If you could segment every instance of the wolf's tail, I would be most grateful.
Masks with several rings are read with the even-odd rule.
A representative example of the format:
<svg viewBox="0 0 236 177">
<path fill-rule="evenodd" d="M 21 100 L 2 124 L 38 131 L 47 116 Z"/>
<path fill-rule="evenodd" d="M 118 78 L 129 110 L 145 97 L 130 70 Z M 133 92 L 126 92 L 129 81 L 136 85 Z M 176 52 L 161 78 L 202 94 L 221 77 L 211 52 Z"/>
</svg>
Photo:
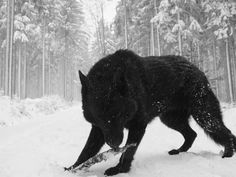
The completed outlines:
<svg viewBox="0 0 236 177">
<path fill-rule="evenodd" d="M 206 90 L 208 91 L 203 92 L 200 90 L 198 94 L 198 92 L 194 94 L 195 96 L 194 102 L 192 106 L 192 110 L 191 113 L 193 117 L 196 121 L 204 130 L 206 134 L 218 144 L 219 144 L 225 147 L 225 151 L 223 157 L 230 157 L 232 156 L 234 151 L 236 151 L 236 138 L 231 132 L 224 124 L 222 118 L 222 116 L 218 99 L 216 97 L 213 92 L 209 89 Z"/>
</svg>

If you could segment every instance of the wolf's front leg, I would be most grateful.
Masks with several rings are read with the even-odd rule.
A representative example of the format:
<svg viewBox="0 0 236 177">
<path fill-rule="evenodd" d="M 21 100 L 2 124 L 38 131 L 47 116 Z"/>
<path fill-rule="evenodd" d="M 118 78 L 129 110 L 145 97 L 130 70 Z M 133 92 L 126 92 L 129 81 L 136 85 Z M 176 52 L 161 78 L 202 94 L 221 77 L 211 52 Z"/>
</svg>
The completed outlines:
<svg viewBox="0 0 236 177">
<path fill-rule="evenodd" d="M 104 144 L 105 142 L 104 137 L 102 132 L 99 127 L 92 126 L 92 128 L 90 132 L 89 136 L 84 148 L 83 149 L 80 155 L 77 160 L 74 164 L 75 165 L 70 166 L 69 168 L 65 168 L 65 170 L 71 170 L 75 168 L 84 162 L 98 153 L 101 148 Z"/>
<path fill-rule="evenodd" d="M 105 175 L 110 176 L 115 175 L 119 173 L 124 173 L 129 171 L 131 166 L 131 163 L 133 160 L 134 155 L 140 143 L 145 132 L 146 126 L 148 125 L 140 125 L 136 124 L 136 125 L 130 128 L 129 131 L 128 138 L 126 144 L 126 145 L 135 143 L 136 145 L 136 146 L 128 148 L 126 152 L 123 153 L 121 157 L 117 166 L 110 168 L 105 171 Z"/>
</svg>

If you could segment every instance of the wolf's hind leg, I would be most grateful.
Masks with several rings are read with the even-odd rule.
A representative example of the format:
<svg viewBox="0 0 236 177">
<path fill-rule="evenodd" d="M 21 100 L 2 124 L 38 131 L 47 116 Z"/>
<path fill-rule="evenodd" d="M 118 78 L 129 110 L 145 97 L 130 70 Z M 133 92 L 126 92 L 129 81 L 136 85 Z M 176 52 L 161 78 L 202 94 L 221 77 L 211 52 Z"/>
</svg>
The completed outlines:
<svg viewBox="0 0 236 177">
<path fill-rule="evenodd" d="M 195 95 L 198 96 L 198 97 L 192 107 L 191 113 L 193 117 L 200 126 L 204 129 L 205 133 L 209 135 L 211 139 L 212 139 L 218 144 L 222 145 L 225 149 L 224 153 L 222 157 L 232 157 L 236 148 L 236 138 L 231 132 L 224 124 L 222 118 L 219 102 L 214 94 L 211 90 L 208 90 L 207 94 L 203 95 Z"/>
<path fill-rule="evenodd" d="M 185 140 L 183 144 L 180 148 L 169 151 L 169 154 L 172 155 L 178 154 L 181 152 L 186 152 L 192 145 L 197 135 L 195 131 L 189 126 L 189 124 L 188 120 L 190 115 L 189 114 L 187 110 L 170 110 L 172 111 L 168 111 L 161 116 L 160 118 L 162 122 L 170 128 L 171 128 L 181 133 L 183 136 Z"/>
</svg>

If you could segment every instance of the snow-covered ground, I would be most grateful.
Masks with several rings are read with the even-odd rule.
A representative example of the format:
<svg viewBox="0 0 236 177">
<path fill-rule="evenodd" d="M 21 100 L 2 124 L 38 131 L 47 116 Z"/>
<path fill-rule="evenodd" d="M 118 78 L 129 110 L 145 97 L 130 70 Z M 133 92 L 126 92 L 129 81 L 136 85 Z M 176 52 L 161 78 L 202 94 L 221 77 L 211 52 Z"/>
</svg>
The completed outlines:
<svg viewBox="0 0 236 177">
<path fill-rule="evenodd" d="M 66 109 L 66 108 L 73 103 L 70 103 L 66 102 L 58 96 L 54 96 L 46 97 L 35 99 L 29 99 L 29 98 L 24 100 L 14 99 L 11 100 L 9 97 L 0 95 L 0 126 L 6 126 L 13 125 L 23 122 L 21 121 L 26 121 L 35 118 L 33 119 L 44 116 L 42 115 L 47 115 L 52 114 L 57 111 L 59 110 Z"/>
<path fill-rule="evenodd" d="M 72 174 L 63 170 L 64 166 L 68 167 L 75 162 L 85 143 L 91 126 L 84 120 L 81 108 L 81 104 L 71 106 L 66 109 L 56 109 L 48 114 L 47 110 L 44 114 L 34 113 L 41 110 L 35 108 L 35 111 L 22 111 L 30 114 L 31 119 L 28 119 L 29 115 L 24 115 L 18 114 L 19 110 L 14 104 L 7 105 L 1 104 L 4 100 L 0 99 L 0 120 L 11 119 L 12 124 L 3 124 L 0 128 L 0 177 L 78 177 L 82 176 L 91 177 L 101 177 L 106 169 L 118 163 L 119 155 L 105 162 L 92 166 L 89 172 Z M 167 152 L 173 148 L 179 147 L 183 140 L 180 134 L 164 126 L 157 118 L 152 124 L 150 124 L 137 152 L 130 172 L 126 174 L 122 174 L 116 175 L 122 177 L 194 177 L 236 177 L 236 171 L 235 167 L 236 161 L 236 155 L 228 159 L 221 159 L 222 147 L 219 147 L 206 137 L 202 130 L 192 120 L 191 124 L 198 134 L 197 138 L 189 152 L 174 156 L 169 156 Z M 236 108 L 224 109 L 224 119 L 227 126 L 236 134 Z M 36 102 L 27 103 L 24 110 L 28 110 Z M 28 121 L 19 121 L 15 124 L 16 119 L 24 119 L 25 116 Z M 106 145 L 101 151 L 109 149 Z M 48 104 L 47 109 L 48 108 L 53 105 Z M 13 113 L 15 109 L 17 114 Z M 40 111 L 44 112 L 45 108 Z"/>
</svg>

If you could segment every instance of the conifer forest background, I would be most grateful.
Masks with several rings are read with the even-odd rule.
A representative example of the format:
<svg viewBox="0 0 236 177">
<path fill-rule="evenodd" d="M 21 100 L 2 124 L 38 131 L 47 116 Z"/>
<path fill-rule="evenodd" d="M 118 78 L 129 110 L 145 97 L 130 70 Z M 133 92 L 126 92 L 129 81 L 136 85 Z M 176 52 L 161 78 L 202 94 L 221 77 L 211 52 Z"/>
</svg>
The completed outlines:
<svg viewBox="0 0 236 177">
<path fill-rule="evenodd" d="M 78 69 L 87 74 L 90 67 L 101 58 L 119 49 L 130 49 L 142 56 L 155 55 L 182 55 L 201 69 L 207 76 L 216 95 L 222 102 L 235 103 L 236 99 L 236 0 L 117 0 L 116 13 L 112 21 L 108 22 L 104 16 L 104 6 L 116 0 L 0 0 L 0 94 L 21 99 L 34 98 L 51 95 L 58 95 L 71 101 L 80 99 L 80 83 L 78 77 Z"/>
</svg>

